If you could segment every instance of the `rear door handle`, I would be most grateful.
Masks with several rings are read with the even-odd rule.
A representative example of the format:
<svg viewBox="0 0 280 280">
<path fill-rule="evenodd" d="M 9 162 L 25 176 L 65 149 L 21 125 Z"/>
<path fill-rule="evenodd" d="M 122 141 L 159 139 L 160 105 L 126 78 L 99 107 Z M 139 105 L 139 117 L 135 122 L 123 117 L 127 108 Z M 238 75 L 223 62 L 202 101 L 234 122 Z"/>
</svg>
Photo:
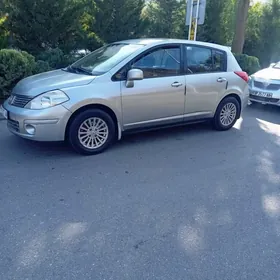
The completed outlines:
<svg viewBox="0 0 280 280">
<path fill-rule="evenodd" d="M 183 86 L 183 84 L 178 82 L 175 82 L 170 85 L 173 87 L 178 87 Z"/>
<path fill-rule="evenodd" d="M 219 77 L 217 80 L 217 82 L 223 83 L 221 82 L 227 82 L 227 79 L 222 77 Z"/>
</svg>

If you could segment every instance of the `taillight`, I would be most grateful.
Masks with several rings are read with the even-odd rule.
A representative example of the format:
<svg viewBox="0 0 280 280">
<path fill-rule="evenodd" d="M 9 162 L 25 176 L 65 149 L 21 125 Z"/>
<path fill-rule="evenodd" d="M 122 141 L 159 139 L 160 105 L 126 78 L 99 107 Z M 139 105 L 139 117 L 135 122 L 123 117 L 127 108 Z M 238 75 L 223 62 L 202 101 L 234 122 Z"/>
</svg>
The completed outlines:
<svg viewBox="0 0 280 280">
<path fill-rule="evenodd" d="M 249 77 L 247 73 L 243 71 L 235 71 L 234 73 L 244 80 L 246 83 L 249 81 Z"/>
</svg>

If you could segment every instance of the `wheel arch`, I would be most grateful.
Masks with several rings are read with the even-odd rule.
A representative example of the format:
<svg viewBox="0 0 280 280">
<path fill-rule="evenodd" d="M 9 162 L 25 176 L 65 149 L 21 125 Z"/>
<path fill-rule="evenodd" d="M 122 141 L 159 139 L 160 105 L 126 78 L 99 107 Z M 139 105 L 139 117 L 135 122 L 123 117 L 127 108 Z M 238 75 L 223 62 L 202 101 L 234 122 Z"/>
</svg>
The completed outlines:
<svg viewBox="0 0 280 280">
<path fill-rule="evenodd" d="M 240 118 L 242 109 L 242 103 L 241 99 L 239 95 L 235 93 L 232 93 L 228 94 L 221 99 L 216 108 L 215 113 L 216 115 L 216 112 L 219 106 L 223 100 L 224 100 L 229 97 L 233 97 L 234 98 L 238 101 L 240 108 L 239 112 L 238 113 L 238 118 Z"/>
<path fill-rule="evenodd" d="M 115 134 L 116 139 L 120 140 L 121 138 L 122 131 L 116 113 L 109 107 L 105 105 L 101 104 L 88 104 L 79 108 L 73 112 L 67 123 L 65 131 L 65 135 L 64 137 L 66 141 L 68 139 L 69 131 L 70 126 L 73 121 L 78 114 L 88 109 L 99 109 L 107 113 L 112 119 L 116 127 L 116 136 Z"/>
</svg>

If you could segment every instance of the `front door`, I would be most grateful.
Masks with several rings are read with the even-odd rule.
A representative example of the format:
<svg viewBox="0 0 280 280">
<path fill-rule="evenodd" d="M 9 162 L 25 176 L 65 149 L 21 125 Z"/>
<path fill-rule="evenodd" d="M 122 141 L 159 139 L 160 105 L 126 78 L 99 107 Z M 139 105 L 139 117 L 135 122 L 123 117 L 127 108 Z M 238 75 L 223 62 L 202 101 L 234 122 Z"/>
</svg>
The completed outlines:
<svg viewBox="0 0 280 280">
<path fill-rule="evenodd" d="M 186 55 L 185 60 L 187 68 L 186 83 L 186 94 L 185 115 L 186 119 L 190 117 L 206 118 L 212 116 L 216 108 L 219 98 L 223 95 L 226 90 L 227 84 L 227 80 L 230 74 L 226 72 L 226 53 L 222 51 L 203 46 L 185 45 L 185 50 L 184 54 Z"/>
<path fill-rule="evenodd" d="M 181 49 L 180 45 L 171 45 L 169 46 L 159 47 L 150 51 L 132 62 L 131 68 L 140 69 L 144 72 L 144 79 L 140 81 L 135 81 L 133 88 L 127 88 L 125 80 L 121 82 L 122 108 L 124 129 L 130 129 L 140 127 L 147 127 L 156 125 L 183 121 L 185 95 L 185 77 L 183 74 L 181 64 Z"/>
</svg>

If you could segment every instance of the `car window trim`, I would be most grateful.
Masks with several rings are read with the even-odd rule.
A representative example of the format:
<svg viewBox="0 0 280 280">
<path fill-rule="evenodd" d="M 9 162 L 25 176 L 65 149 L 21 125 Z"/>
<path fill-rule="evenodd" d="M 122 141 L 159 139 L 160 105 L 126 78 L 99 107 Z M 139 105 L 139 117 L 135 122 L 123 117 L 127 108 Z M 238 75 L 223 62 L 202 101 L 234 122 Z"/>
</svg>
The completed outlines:
<svg viewBox="0 0 280 280">
<path fill-rule="evenodd" d="M 189 44 L 183 43 L 182 45 L 183 53 L 183 57 L 182 56 L 184 66 L 184 71 L 185 75 L 201 75 L 219 73 L 223 73 L 227 72 L 227 52 L 223 50 L 213 47 L 206 46 L 197 44 Z M 223 53 L 225 59 L 225 63 L 223 63 L 223 71 L 216 71 L 201 73 L 190 73 L 187 71 L 187 67 L 188 63 L 187 64 L 188 59 L 186 49 L 188 46 L 193 47 L 195 47 L 209 49 L 211 50 L 212 60 L 212 66 L 214 65 L 213 60 L 214 60 L 213 51 L 217 51 Z M 184 59 L 183 58 L 186 57 L 186 60 Z"/>
<path fill-rule="evenodd" d="M 165 44 L 157 45 L 150 48 L 139 54 L 135 57 L 133 58 L 126 64 L 117 71 L 112 75 L 111 79 L 113 82 L 120 81 L 124 81 L 127 79 L 123 78 L 119 78 L 121 79 L 116 78 L 116 75 L 120 72 L 126 68 L 127 68 L 127 72 L 131 66 L 133 62 L 158 49 L 169 48 L 175 47 L 179 47 L 180 49 L 180 73 L 176 75 L 160 77 L 143 78 L 146 79 L 151 79 L 169 77 L 183 76 L 185 75 L 184 71 L 183 54 L 183 44 L 181 43 L 167 43 Z"/>
</svg>

